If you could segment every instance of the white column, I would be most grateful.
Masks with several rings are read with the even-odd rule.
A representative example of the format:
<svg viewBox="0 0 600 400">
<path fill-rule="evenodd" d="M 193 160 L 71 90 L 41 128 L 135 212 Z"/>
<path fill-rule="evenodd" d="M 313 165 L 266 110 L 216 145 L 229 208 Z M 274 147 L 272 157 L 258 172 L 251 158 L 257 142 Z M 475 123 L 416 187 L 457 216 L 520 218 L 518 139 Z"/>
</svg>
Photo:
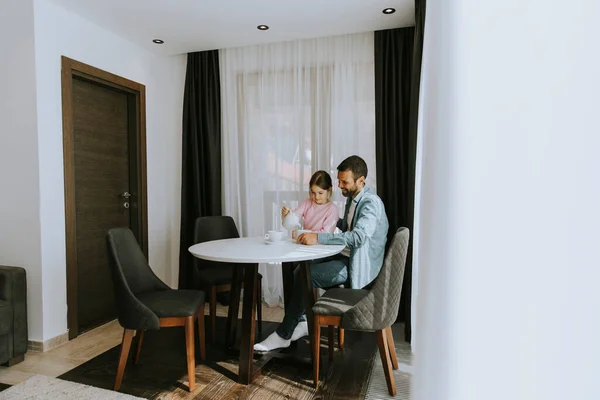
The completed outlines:
<svg viewBox="0 0 600 400">
<path fill-rule="evenodd" d="M 0 49 L 0 265 L 18 266 L 26 269 L 28 288 L 28 321 L 29 339 L 39 341 L 43 340 L 42 301 L 42 282 L 40 220 L 40 201 L 36 93 L 34 28 L 34 9 L 33 0 L 12 1 L 8 0 L 0 0 L 0 35 L 3 39 Z"/>
<path fill-rule="evenodd" d="M 564 2 L 533 0 L 482 1 L 478 0 L 428 0 L 422 88 L 422 106 L 419 216 L 416 228 L 419 281 L 416 296 L 418 320 L 415 329 L 415 350 L 414 400 L 568 399 L 600 399 L 600 250 L 600 44 L 600 3 L 592 0 Z"/>
</svg>

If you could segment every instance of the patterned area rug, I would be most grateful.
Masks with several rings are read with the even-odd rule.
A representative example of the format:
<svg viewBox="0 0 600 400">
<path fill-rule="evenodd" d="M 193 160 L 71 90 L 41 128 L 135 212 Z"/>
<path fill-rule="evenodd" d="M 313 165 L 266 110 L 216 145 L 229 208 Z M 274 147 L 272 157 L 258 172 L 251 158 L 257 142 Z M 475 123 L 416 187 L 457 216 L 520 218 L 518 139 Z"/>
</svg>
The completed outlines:
<svg viewBox="0 0 600 400">
<path fill-rule="evenodd" d="M 192 394 L 187 391 L 187 380 L 185 346 L 185 336 L 183 328 L 169 328 L 146 332 L 139 366 L 128 363 L 120 392 L 151 399 L 239 399 L 277 399 L 286 398 L 303 400 L 316 398 L 361 399 L 365 397 L 376 349 L 376 341 L 373 333 L 346 332 L 346 349 L 342 352 L 336 351 L 334 362 L 329 363 L 325 336 L 322 340 L 322 382 L 317 391 L 312 384 L 312 365 L 294 360 L 273 359 L 263 368 L 262 373 L 250 386 L 237 384 L 237 355 L 224 350 L 225 318 L 218 318 L 217 344 L 211 346 L 207 340 L 207 361 L 196 366 L 196 388 Z M 58 377 L 62 379 L 111 390 L 115 377 L 119 350 L 118 346 Z M 310 357 L 310 349 L 306 341 L 300 340 L 298 344 L 287 350 Z M 277 323 L 263 322 L 263 338 L 276 328 Z M 260 363 L 260 355 L 255 359 Z"/>
<path fill-rule="evenodd" d="M 97 388 L 41 375 L 34 375 L 20 383 L 0 392 L 0 400 L 14 399 L 31 400 L 77 400 L 81 399 L 98 400 L 133 400 L 141 398 L 129 395 Z"/>
</svg>

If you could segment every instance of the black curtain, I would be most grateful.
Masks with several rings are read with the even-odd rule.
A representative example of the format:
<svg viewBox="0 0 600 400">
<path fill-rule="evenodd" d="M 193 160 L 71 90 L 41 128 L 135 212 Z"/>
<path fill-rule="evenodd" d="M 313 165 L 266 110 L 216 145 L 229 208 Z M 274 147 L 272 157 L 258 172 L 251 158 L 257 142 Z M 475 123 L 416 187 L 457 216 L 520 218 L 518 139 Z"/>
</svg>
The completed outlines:
<svg viewBox="0 0 600 400">
<path fill-rule="evenodd" d="M 193 257 L 187 249 L 193 244 L 194 225 L 196 218 L 203 216 L 221 215 L 221 110 L 219 65 L 218 50 L 188 53 L 183 107 L 181 213 L 180 250 L 179 289 L 194 288 L 199 280 Z"/>
<path fill-rule="evenodd" d="M 411 236 L 397 321 L 405 321 L 405 336 L 407 341 L 411 341 L 412 244 L 414 209 L 416 151 L 419 94 L 425 11 L 425 0 L 415 2 L 416 10 L 416 27 L 375 31 L 375 85 L 377 190 L 385 205 L 390 227 L 388 235 L 388 245 L 397 228 L 405 226 L 411 230 Z"/>
</svg>

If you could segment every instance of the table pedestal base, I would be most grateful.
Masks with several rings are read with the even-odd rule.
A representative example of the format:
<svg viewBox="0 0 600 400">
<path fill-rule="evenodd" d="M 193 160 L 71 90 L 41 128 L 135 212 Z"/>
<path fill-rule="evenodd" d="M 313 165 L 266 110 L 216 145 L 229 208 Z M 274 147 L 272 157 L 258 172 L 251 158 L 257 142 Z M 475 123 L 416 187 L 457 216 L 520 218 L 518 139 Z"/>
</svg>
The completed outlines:
<svg viewBox="0 0 600 400">
<path fill-rule="evenodd" d="M 231 300 L 227 318 L 226 339 L 227 346 L 231 346 L 234 342 L 236 336 L 237 320 L 241 288 L 238 274 L 243 272 L 244 276 L 243 282 L 244 290 L 242 308 L 240 351 L 238 382 L 246 385 L 251 383 L 261 372 L 261 368 L 274 358 L 292 358 L 307 361 L 310 366 L 314 357 L 313 352 L 313 346 L 309 344 L 311 351 L 311 358 L 299 357 L 293 354 L 284 353 L 276 350 L 263 355 L 254 360 L 254 350 L 256 323 L 256 288 L 258 281 L 258 264 L 247 264 L 242 268 L 234 268 L 234 274 L 231 292 Z M 311 333 L 313 328 L 312 307 L 316 299 L 310 276 L 310 261 L 299 262 L 301 283 L 298 287 L 304 288 L 307 292 L 306 314 L 309 332 L 309 343 L 312 337 Z M 293 278 L 293 263 L 284 263 L 283 268 L 284 294 L 284 304 L 288 307 L 294 285 Z"/>
</svg>

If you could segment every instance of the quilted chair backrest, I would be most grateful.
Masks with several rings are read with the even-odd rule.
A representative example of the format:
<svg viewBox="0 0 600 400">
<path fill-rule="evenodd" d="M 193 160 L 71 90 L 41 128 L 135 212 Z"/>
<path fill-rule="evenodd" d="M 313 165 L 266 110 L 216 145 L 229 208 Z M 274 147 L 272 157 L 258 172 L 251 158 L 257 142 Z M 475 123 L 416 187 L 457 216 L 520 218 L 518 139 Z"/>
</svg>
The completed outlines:
<svg viewBox="0 0 600 400">
<path fill-rule="evenodd" d="M 387 253 L 381 270 L 367 296 L 344 314 L 341 327 L 353 330 L 373 331 L 385 328 L 393 324 L 397 317 L 401 294 L 409 240 L 409 228 L 401 227 L 396 232 Z"/>
</svg>

